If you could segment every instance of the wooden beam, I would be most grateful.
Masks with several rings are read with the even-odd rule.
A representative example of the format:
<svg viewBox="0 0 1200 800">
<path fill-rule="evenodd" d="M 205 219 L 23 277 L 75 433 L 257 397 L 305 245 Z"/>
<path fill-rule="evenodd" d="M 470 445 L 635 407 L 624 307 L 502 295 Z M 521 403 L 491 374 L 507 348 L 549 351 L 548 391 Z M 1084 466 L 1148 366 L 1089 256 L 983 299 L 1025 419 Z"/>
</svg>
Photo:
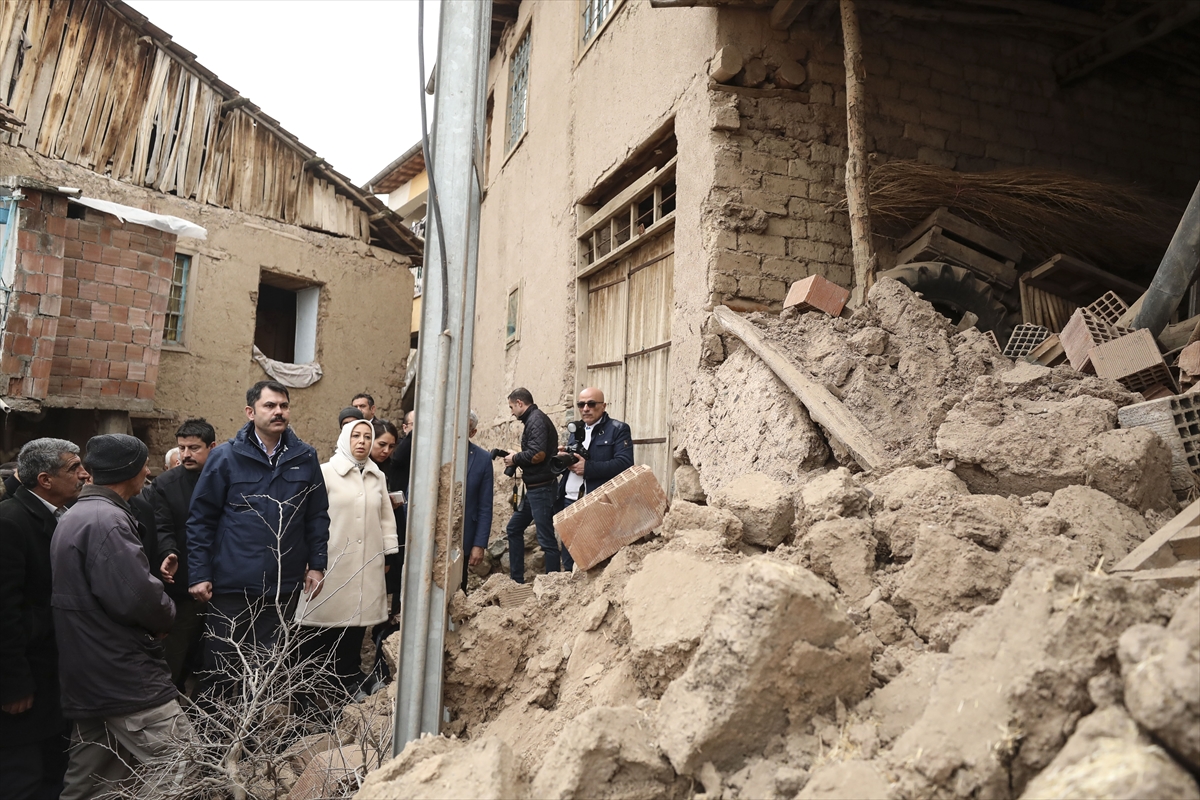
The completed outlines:
<svg viewBox="0 0 1200 800">
<path fill-rule="evenodd" d="M 1112 575 L 1121 572 L 1130 572 L 1148 568 L 1172 566 L 1176 559 L 1169 545 L 1171 540 L 1186 529 L 1195 528 L 1200 524 L 1200 499 L 1190 505 L 1132 551 L 1112 568 Z"/>
<path fill-rule="evenodd" d="M 808 4 L 809 0 L 777 0 L 770 13 L 769 22 L 770 26 L 773 30 L 784 31 L 788 30 L 800 13 Z"/>
<path fill-rule="evenodd" d="M 1066 84 L 1080 79 L 1099 67 L 1154 41 L 1200 17 L 1200 4 L 1191 0 L 1163 0 L 1122 21 L 1115 26 L 1056 58 L 1053 65 L 1061 83 Z"/>
<path fill-rule="evenodd" d="M 812 419 L 844 444 L 864 470 L 876 470 L 888 464 L 886 456 L 877 449 L 876 440 L 854 415 L 824 387 L 806 375 L 785 355 L 765 339 L 755 326 L 727 307 L 719 305 L 713 312 L 716 319 L 728 333 L 737 337 L 768 366 L 788 389 L 792 391 L 808 411 Z"/>
<path fill-rule="evenodd" d="M 863 64 L 863 51 L 858 16 L 854 0 L 840 0 L 841 20 L 844 44 L 844 60 L 846 79 L 846 101 L 848 148 L 845 183 L 850 223 L 855 283 L 854 290 L 857 303 L 864 303 L 875 276 L 876 264 L 869 211 L 868 165 L 866 148 L 866 133 L 865 68 Z"/>
</svg>

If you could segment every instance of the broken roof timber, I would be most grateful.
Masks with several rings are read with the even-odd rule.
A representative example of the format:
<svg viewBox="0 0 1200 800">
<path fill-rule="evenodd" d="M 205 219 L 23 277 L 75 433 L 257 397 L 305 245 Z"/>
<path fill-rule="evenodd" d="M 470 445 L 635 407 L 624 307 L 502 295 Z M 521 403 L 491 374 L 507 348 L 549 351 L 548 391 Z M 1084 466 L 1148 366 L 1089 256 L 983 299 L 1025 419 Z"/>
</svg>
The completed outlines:
<svg viewBox="0 0 1200 800">
<path fill-rule="evenodd" d="M 1055 59 L 1054 68 L 1063 84 L 1078 80 L 1099 67 L 1162 37 L 1200 17 L 1200 4 L 1192 0 L 1166 0 L 1150 6 Z"/>
</svg>

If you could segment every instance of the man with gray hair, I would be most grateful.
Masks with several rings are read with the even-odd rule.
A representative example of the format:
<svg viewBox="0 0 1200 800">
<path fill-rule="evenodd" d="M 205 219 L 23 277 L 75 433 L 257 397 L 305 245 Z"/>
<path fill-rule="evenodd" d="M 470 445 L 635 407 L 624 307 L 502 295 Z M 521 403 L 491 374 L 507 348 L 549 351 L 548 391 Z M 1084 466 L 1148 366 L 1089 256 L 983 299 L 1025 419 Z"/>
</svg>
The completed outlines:
<svg viewBox="0 0 1200 800">
<path fill-rule="evenodd" d="M 18 454 L 17 473 L 23 481 L 11 497 L 0 504 L 0 716 L 0 783 L 7 796 L 20 799 L 56 795 L 66 767 L 66 726 L 59 703 L 58 654 L 52 616 L 51 540 L 66 504 L 77 498 L 87 477 L 81 463 L 78 446 L 63 439 L 43 438 L 28 442 Z"/>
</svg>

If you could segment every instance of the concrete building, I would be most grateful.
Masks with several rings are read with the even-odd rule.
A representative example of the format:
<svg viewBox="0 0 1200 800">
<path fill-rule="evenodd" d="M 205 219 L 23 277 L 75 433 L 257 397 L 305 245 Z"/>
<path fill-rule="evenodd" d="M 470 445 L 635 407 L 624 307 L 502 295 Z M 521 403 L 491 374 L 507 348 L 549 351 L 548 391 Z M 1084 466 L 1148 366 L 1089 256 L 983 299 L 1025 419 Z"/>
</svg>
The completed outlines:
<svg viewBox="0 0 1200 800">
<path fill-rule="evenodd" d="M 74 3 L 19 3 L 0 17 L 0 101 L 10 107 L 9 132 L 0 132 L 0 197 L 6 209 L 6 298 L 0 390 L 7 412 L 1 449 L 6 460 L 27 439 L 52 433 L 82 442 L 98 430 L 132 430 L 150 443 L 157 466 L 182 418 L 204 415 L 227 438 L 244 424 L 244 391 L 269 373 L 296 374 L 295 385 L 319 379 L 292 392 L 294 428 L 326 455 L 336 442 L 336 414 L 359 390 L 372 393 L 383 416 L 398 415 L 407 363 L 414 266 L 420 262 L 422 243 L 381 201 L 358 188 L 124 3 L 92 0 Z M 195 223 L 178 234 L 133 222 L 136 210 Z M 88 197 L 130 208 L 105 212 L 82 204 Z"/>
<path fill-rule="evenodd" d="M 751 0 L 575 0 L 495 5 L 489 89 L 472 401 L 483 417 L 483 439 L 496 445 L 517 440 L 504 399 L 510 389 L 523 384 L 560 425 L 572 416 L 574 395 L 582 386 L 599 385 L 608 397 L 610 414 L 631 423 L 639 462 L 651 465 L 665 485 L 690 446 L 683 420 L 702 360 L 709 311 L 720 303 L 741 311 L 778 312 L 790 283 L 816 273 L 849 288 L 853 279 L 849 220 L 841 209 L 847 156 L 846 83 L 837 3 Z M 930 9 L 919 3 L 859 4 L 866 71 L 868 149 L 877 163 L 899 160 L 971 173 L 1011 167 L 1066 170 L 1091 179 L 1136 183 L 1167 201 L 1188 197 L 1200 174 L 1200 106 L 1193 72 L 1176 65 L 1179 53 L 1197 53 L 1196 23 L 1185 14 L 1163 24 L 1164 35 L 1106 65 L 1079 46 L 1119 38 L 1131 9 L 1046 1 Z M 890 267 L 893 240 L 877 229 L 881 268 Z"/>
</svg>

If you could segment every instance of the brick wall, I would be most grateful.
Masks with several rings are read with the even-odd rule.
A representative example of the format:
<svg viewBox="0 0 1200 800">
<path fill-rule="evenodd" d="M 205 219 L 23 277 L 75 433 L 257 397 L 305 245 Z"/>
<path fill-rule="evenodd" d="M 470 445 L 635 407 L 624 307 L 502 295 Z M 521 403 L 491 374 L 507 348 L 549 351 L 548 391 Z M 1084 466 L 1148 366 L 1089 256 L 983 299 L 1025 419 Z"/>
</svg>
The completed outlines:
<svg viewBox="0 0 1200 800">
<path fill-rule="evenodd" d="M 1087 177 L 1139 184 L 1163 198 L 1186 200 L 1200 174 L 1200 107 L 1178 91 L 1124 65 L 1104 70 L 1075 85 L 1062 88 L 1055 79 L 1051 61 L 1062 45 L 1027 41 L 962 26 L 884 22 L 869 14 L 863 16 L 868 105 L 868 148 L 884 159 L 901 158 L 973 173 L 1017 165 L 1061 169 Z M 787 39 L 740 44 L 744 52 L 784 53 L 806 65 L 809 80 L 795 92 L 716 88 L 710 91 L 716 154 L 716 179 L 703 211 L 717 231 L 710 245 L 710 290 L 715 301 L 779 307 L 788 283 L 816 273 L 849 287 L 852 262 L 847 217 L 831 208 L 843 198 L 846 151 L 844 74 L 839 34 L 830 30 L 812 30 L 797 26 Z M 881 240 L 882 264 L 888 265 L 888 240 Z"/>
<path fill-rule="evenodd" d="M 51 398 L 54 405 L 118 408 L 148 405 L 154 398 L 165 314 L 174 259 L 175 235 L 143 226 L 122 223 L 114 217 L 87 208 L 82 219 L 68 218 L 66 198 L 24 189 L 18 238 L 16 302 L 4 335 L 5 353 L 16 353 L 17 361 L 6 357 L 2 370 L 10 396 L 44 400 Z"/>
</svg>

